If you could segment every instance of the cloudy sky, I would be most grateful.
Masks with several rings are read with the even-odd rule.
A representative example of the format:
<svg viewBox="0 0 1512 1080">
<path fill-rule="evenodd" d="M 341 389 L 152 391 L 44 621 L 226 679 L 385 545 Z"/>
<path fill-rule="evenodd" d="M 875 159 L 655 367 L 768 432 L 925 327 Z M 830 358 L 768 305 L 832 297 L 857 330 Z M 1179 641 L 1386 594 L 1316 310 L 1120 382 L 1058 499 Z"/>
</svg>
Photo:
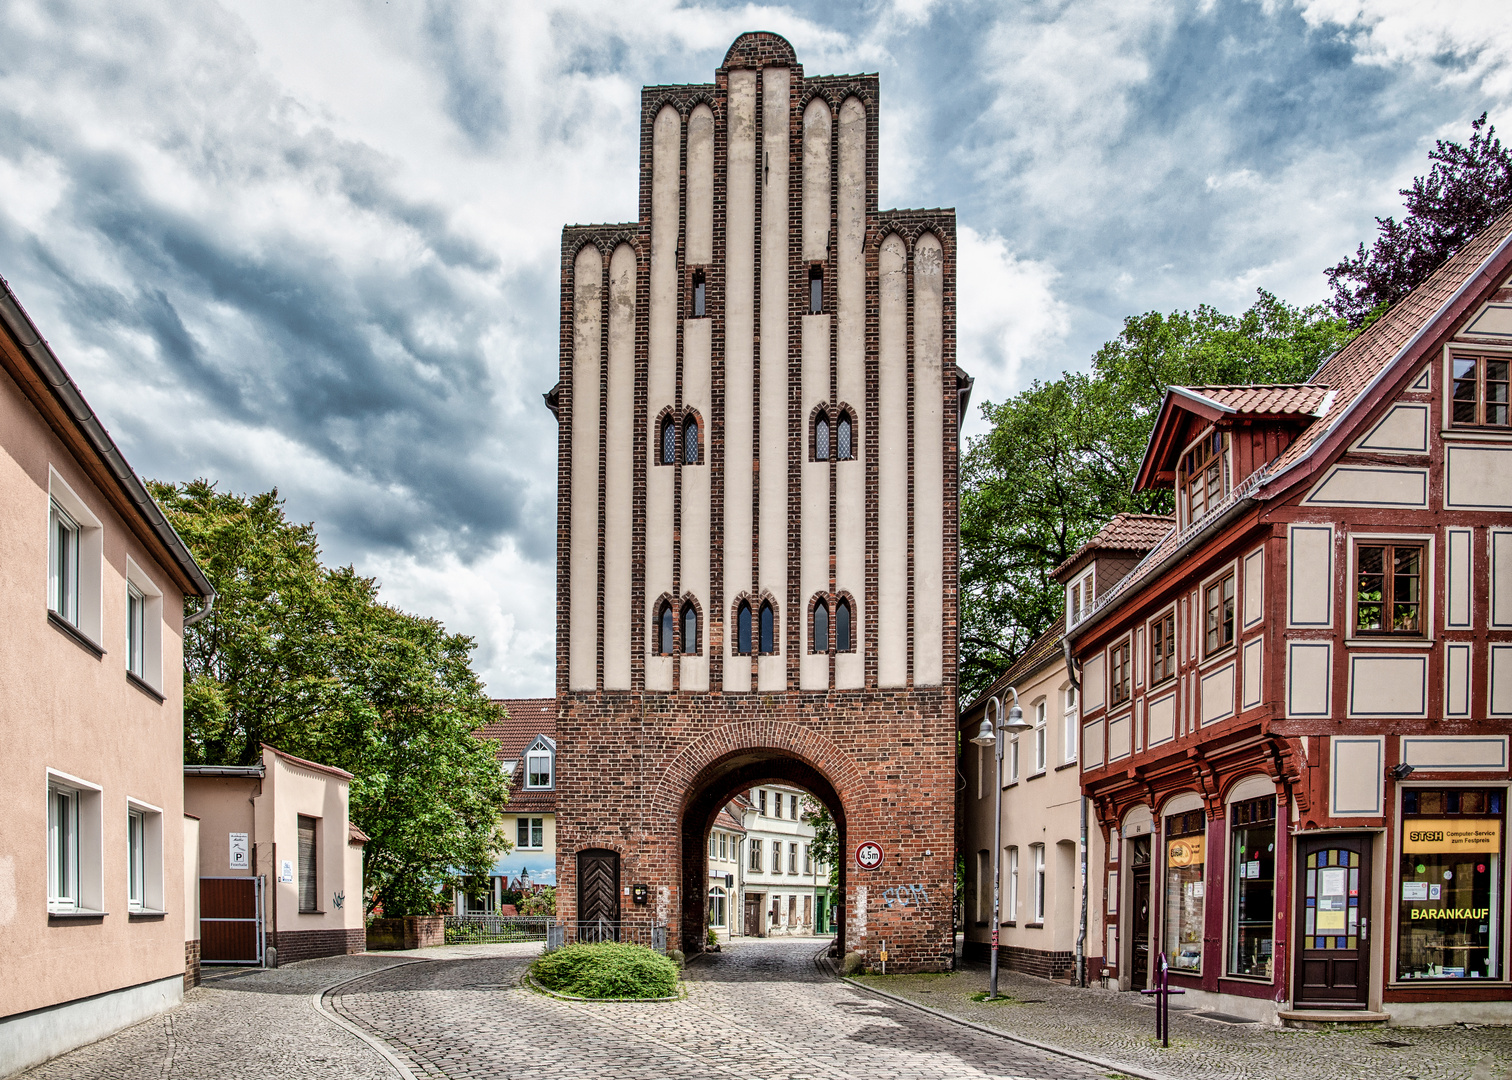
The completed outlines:
<svg viewBox="0 0 1512 1080">
<path fill-rule="evenodd" d="M 1211 303 L 1237 313 L 1261 286 L 1299 304 L 1324 297 L 1323 270 L 1368 237 L 1440 136 L 1462 139 L 1481 110 L 1512 127 L 1512 8 L 1499 0 L 1253 0 L 976 3 L 917 0 L 773 5 L 626 0 L 389 0 L 6 0 L 0 21 L 0 268 L 143 476 L 216 478 L 233 491 L 280 489 L 295 519 L 315 521 L 328 557 L 380 578 L 386 599 L 477 638 L 476 664 L 495 696 L 550 694 L 553 665 L 555 428 L 539 397 L 556 380 L 558 232 L 564 223 L 622 221 L 635 215 L 638 88 L 645 83 L 708 82 L 733 37 L 750 28 L 785 33 L 810 73 L 882 73 L 881 206 L 955 206 L 960 226 L 960 360 L 990 399 L 1086 361 L 1130 313 Z"/>
</svg>

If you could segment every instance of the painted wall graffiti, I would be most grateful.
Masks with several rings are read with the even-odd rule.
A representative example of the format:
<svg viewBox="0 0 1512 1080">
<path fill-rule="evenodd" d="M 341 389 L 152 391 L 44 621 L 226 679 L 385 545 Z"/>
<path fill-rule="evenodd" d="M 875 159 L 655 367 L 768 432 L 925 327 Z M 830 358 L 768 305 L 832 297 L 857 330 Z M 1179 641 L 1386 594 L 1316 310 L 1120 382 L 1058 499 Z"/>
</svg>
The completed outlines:
<svg viewBox="0 0 1512 1080">
<path fill-rule="evenodd" d="M 929 896 L 926 888 L 921 884 L 906 884 L 887 888 L 882 891 L 882 896 L 885 906 L 889 908 L 896 906 L 905 907 L 911 905 L 919 907 L 929 902 Z"/>
</svg>

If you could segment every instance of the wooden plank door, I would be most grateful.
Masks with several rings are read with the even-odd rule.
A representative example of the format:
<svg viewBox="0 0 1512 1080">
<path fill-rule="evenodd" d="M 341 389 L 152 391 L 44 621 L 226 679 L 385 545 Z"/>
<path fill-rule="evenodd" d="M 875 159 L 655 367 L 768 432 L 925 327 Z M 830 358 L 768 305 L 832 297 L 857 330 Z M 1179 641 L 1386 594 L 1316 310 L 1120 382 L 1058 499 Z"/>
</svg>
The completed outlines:
<svg viewBox="0 0 1512 1080">
<path fill-rule="evenodd" d="M 1369 984 L 1370 836 L 1329 836 L 1304 840 L 1298 844 L 1298 870 L 1296 882 L 1297 948 L 1294 1001 L 1295 1007 L 1363 1008 L 1367 1005 Z"/>
<path fill-rule="evenodd" d="M 589 849 L 577 853 L 578 886 L 578 921 L 583 922 L 595 922 L 601 919 L 617 925 L 620 915 L 619 856 L 615 851 L 603 849 Z"/>
</svg>

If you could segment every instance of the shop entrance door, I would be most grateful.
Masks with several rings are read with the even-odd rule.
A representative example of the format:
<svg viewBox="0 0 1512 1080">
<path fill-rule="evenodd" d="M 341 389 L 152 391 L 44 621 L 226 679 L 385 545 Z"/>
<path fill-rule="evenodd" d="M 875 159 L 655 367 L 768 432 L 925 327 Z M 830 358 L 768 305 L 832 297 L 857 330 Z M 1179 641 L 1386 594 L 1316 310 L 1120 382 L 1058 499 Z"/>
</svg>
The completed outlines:
<svg viewBox="0 0 1512 1080">
<path fill-rule="evenodd" d="M 1131 916 L 1129 924 L 1131 962 L 1130 967 L 1130 989 L 1136 991 L 1147 989 L 1150 964 L 1149 943 L 1150 939 L 1151 889 L 1150 838 L 1146 836 L 1130 840 L 1131 868 Z"/>
<path fill-rule="evenodd" d="M 744 932 L 746 936 L 754 937 L 761 936 L 760 913 L 763 894 L 746 894 L 744 906 Z"/>
<path fill-rule="evenodd" d="M 1298 953 L 1296 966 L 1294 1001 L 1296 1008 L 1365 1008 L 1369 988 L 1370 836 L 1330 836 L 1304 840 L 1299 843 L 1296 900 Z"/>
</svg>

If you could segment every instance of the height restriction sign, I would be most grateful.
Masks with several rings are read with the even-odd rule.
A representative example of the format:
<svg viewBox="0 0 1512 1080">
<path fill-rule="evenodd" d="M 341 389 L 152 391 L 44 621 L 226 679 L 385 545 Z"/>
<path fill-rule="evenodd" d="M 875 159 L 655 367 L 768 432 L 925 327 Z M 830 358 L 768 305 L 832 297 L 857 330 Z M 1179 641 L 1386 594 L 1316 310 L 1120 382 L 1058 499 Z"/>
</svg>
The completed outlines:
<svg viewBox="0 0 1512 1080">
<path fill-rule="evenodd" d="M 858 867 L 864 870 L 874 870 L 882 865 L 884 857 L 882 848 L 878 843 L 869 841 L 861 843 L 856 849 L 855 858 Z"/>
</svg>

